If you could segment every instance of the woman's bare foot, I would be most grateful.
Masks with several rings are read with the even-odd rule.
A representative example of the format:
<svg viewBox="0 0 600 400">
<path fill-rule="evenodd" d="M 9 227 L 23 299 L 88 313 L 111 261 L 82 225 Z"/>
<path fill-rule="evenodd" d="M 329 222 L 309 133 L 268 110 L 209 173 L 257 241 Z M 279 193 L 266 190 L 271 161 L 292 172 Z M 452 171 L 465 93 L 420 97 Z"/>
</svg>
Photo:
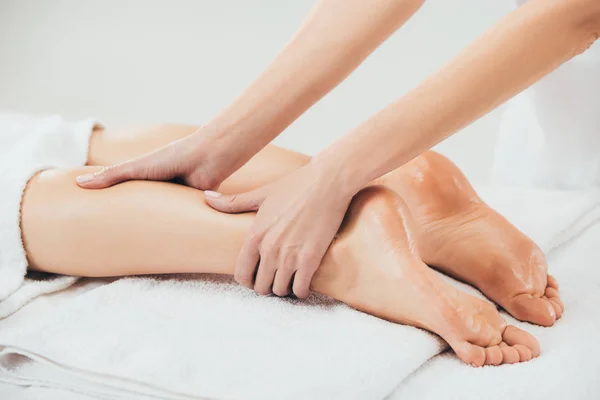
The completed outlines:
<svg viewBox="0 0 600 400">
<path fill-rule="evenodd" d="M 402 194 L 415 218 L 419 232 L 419 251 L 425 263 L 478 288 L 489 298 L 500 305 L 517 319 L 551 327 L 562 314 L 564 307 L 558 292 L 558 284 L 547 272 L 547 264 L 542 251 L 529 238 L 519 231 L 503 217 L 481 201 L 466 178 L 454 164 L 442 155 L 429 151 L 398 170 L 381 178 L 381 182 Z"/>
<path fill-rule="evenodd" d="M 313 281 L 313 288 L 345 302 L 355 308 L 391 321 L 422 328 L 438 334 L 449 343 L 460 359 L 473 366 L 494 365 L 527 361 L 539 355 L 539 346 L 537 340 L 527 333 L 513 326 L 508 326 L 492 305 L 467 294 L 447 283 L 421 261 L 412 228 L 412 219 L 407 206 L 397 194 L 391 190 L 380 186 L 374 186 L 363 190 L 354 198 L 338 236 L 332 245 L 322 265 L 329 267 L 319 269 Z"/>
</svg>

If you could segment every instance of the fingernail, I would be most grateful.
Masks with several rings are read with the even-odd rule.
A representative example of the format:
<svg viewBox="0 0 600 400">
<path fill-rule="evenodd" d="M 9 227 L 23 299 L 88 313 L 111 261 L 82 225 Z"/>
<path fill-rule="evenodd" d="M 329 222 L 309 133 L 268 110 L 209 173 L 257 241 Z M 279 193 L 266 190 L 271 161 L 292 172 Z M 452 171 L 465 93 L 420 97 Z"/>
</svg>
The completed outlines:
<svg viewBox="0 0 600 400">
<path fill-rule="evenodd" d="M 221 194 L 217 192 L 208 190 L 207 190 L 205 191 L 204 192 L 205 196 L 211 198 L 217 198 L 221 197 Z"/>
<path fill-rule="evenodd" d="M 93 179 L 94 175 L 92 174 L 83 174 L 85 175 L 81 175 L 76 178 L 77 183 L 83 184 L 84 183 L 90 182 Z"/>
</svg>

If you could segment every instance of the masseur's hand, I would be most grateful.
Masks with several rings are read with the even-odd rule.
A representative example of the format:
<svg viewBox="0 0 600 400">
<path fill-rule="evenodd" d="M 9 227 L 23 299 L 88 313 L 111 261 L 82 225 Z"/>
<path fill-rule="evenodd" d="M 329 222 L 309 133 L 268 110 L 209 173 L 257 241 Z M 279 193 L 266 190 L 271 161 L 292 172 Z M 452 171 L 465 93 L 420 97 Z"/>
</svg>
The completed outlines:
<svg viewBox="0 0 600 400">
<path fill-rule="evenodd" d="M 306 298 L 310 292 L 309 288 L 313 276 L 340 226 L 353 194 L 344 194 L 335 179 L 314 164 L 309 164 L 273 183 L 249 192 L 235 195 L 226 195 L 209 191 L 205 192 L 206 200 L 212 207 L 222 212 L 235 213 L 258 210 L 256 218 L 247 236 L 237 259 L 234 277 L 239 283 L 263 295 L 273 293 L 279 296 L 289 295 L 291 291 L 299 298 Z"/>
<path fill-rule="evenodd" d="M 94 174 L 82 175 L 77 178 L 77 182 L 81 187 L 91 189 L 100 189 L 109 187 L 128 180 L 148 180 L 163 181 L 174 180 L 198 189 L 215 189 L 246 160 L 240 158 L 241 151 L 235 151 L 239 146 L 232 145 L 204 127 L 193 134 L 168 144 L 157 150 L 135 159 L 120 164 L 107 167 Z"/>
</svg>

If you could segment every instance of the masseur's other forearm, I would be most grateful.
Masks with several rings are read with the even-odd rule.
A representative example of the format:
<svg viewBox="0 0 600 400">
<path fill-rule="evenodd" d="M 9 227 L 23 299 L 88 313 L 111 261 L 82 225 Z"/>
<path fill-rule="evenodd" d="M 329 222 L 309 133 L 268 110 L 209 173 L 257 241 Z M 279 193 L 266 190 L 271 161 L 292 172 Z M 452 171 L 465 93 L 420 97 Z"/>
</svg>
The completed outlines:
<svg viewBox="0 0 600 400">
<path fill-rule="evenodd" d="M 600 32 L 600 0 L 532 0 L 505 18 L 492 29 L 480 38 L 440 71 L 429 78 L 413 90 L 359 126 L 320 155 L 319 160 L 331 174 L 337 175 L 344 184 L 343 192 L 355 193 L 368 182 L 404 164 L 523 90 L 568 60 L 588 49 L 597 39 Z"/>
<path fill-rule="evenodd" d="M 244 271 L 237 279 L 249 286 L 253 285 L 257 263 L 259 271 L 256 280 L 280 274 L 295 274 L 293 292 L 304 297 L 311 278 L 342 220 L 352 196 L 370 181 L 400 166 L 532 84 L 566 61 L 588 48 L 598 37 L 600 30 L 600 0 L 532 0 L 503 20 L 438 73 L 370 119 L 313 159 L 308 165 L 274 183 L 248 193 L 227 196 L 206 192 L 209 204 L 222 211 L 235 212 L 258 210 L 257 217 L 239 256 L 237 270 Z"/>
<path fill-rule="evenodd" d="M 135 179 L 167 180 L 178 178 L 191 186 L 201 189 L 214 188 L 244 164 L 305 111 L 343 80 L 376 48 L 416 12 L 424 0 L 320 0 L 290 41 L 265 71 L 230 105 L 210 121 L 194 135 L 172 144 L 149 155 L 121 165 L 110 167 L 97 174 L 80 176 L 78 181 L 81 186 L 87 188 L 104 188 L 126 180 Z"/>
</svg>

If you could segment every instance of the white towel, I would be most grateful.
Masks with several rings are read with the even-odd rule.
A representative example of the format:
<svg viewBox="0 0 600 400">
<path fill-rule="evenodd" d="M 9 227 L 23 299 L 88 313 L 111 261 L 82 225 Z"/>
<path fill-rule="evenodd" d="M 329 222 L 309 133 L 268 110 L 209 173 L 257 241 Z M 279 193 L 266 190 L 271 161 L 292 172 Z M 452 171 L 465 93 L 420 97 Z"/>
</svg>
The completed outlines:
<svg viewBox="0 0 600 400">
<path fill-rule="evenodd" d="M 2 192 L 0 199 L 0 318 L 9 315 L 36 296 L 65 288 L 74 282 L 76 278 L 43 275 L 39 274 L 29 276 L 25 279 L 27 263 L 21 239 L 20 224 L 20 208 L 23 191 L 28 181 L 36 172 L 53 167 L 67 168 L 85 165 L 87 157 L 89 138 L 95 124 L 92 119 L 75 122 L 68 122 L 57 116 L 30 116 L 0 110 L 0 185 Z"/>
<path fill-rule="evenodd" d="M 418 329 L 394 324 L 354 311 L 343 305 L 315 295 L 307 303 L 271 298 L 261 298 L 221 277 L 187 277 L 127 278 L 106 284 L 85 280 L 71 289 L 40 298 L 0 323 L 1 364 L 5 370 L 0 380 L 23 385 L 41 385 L 75 391 L 102 398 L 137 399 L 141 395 L 169 399 L 194 398 L 274 398 L 299 399 L 308 398 L 349 399 L 383 398 L 418 367 L 447 347 L 438 338 Z M 555 246 L 572 239 L 597 221 L 599 197 L 596 192 L 575 193 L 529 191 L 521 192 L 517 189 L 488 188 L 481 190 L 483 197 L 544 246 Z M 457 368 L 469 368 L 457 362 Z"/>
</svg>

